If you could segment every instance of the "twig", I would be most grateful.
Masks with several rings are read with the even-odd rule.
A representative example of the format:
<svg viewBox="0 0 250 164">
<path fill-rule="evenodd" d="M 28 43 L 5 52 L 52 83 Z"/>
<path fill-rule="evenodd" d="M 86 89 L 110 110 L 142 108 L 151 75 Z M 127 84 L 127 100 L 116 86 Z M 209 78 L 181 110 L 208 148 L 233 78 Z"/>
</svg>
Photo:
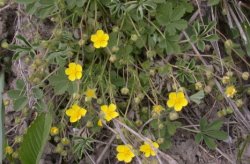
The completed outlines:
<svg viewBox="0 0 250 164">
<path fill-rule="evenodd" d="M 97 164 L 99 164 L 102 160 L 104 156 L 105 152 L 106 153 L 114 139 L 115 139 L 116 135 L 113 134 L 113 135 L 110 139 L 108 143 L 100 154 L 97 160 L 96 161 Z"/>
</svg>

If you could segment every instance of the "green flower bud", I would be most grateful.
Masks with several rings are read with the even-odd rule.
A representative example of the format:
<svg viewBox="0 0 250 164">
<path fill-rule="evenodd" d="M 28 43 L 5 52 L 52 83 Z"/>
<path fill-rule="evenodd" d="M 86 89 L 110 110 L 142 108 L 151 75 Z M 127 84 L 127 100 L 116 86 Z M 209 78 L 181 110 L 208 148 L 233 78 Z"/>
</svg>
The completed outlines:
<svg viewBox="0 0 250 164">
<path fill-rule="evenodd" d="M 177 112 L 173 111 L 172 110 L 169 114 L 169 119 L 172 121 L 177 120 L 179 118 L 179 114 Z"/>
<path fill-rule="evenodd" d="M 205 93 L 209 94 L 212 90 L 212 87 L 210 86 L 206 86 L 204 89 Z"/>
<path fill-rule="evenodd" d="M 242 99 L 238 99 L 237 101 L 236 99 L 236 105 L 239 109 L 240 108 L 244 105 L 244 103 Z"/>
<path fill-rule="evenodd" d="M 203 86 L 201 82 L 196 82 L 195 84 L 195 88 L 196 90 L 200 90 L 204 87 Z"/>
<path fill-rule="evenodd" d="M 5 41 L 4 40 L 1 44 L 1 47 L 5 49 L 8 49 L 9 48 L 9 44 Z"/>
<path fill-rule="evenodd" d="M 249 78 L 249 73 L 247 72 L 243 72 L 242 75 L 242 79 L 244 80 L 248 80 Z"/>
<path fill-rule="evenodd" d="M 119 31 L 119 27 L 118 26 L 114 26 L 112 29 L 113 33 L 114 31 L 115 33 Z"/>
<path fill-rule="evenodd" d="M 132 34 L 131 36 L 131 40 L 135 42 L 136 41 L 138 40 L 138 36 L 136 34 Z"/>
<path fill-rule="evenodd" d="M 121 90 L 121 94 L 124 95 L 128 95 L 129 93 L 129 89 L 127 87 L 123 87 Z"/>
<path fill-rule="evenodd" d="M 68 138 L 65 137 L 61 139 L 61 143 L 64 145 L 69 145 L 70 141 Z"/>
<path fill-rule="evenodd" d="M 91 121 L 87 121 L 86 127 L 89 128 L 93 127 L 93 122 Z"/>
<path fill-rule="evenodd" d="M 109 59 L 110 62 L 113 63 L 117 60 L 117 59 L 116 55 L 111 55 Z"/>
<path fill-rule="evenodd" d="M 164 138 L 158 138 L 157 141 L 158 144 L 162 144 L 164 142 Z"/>
</svg>

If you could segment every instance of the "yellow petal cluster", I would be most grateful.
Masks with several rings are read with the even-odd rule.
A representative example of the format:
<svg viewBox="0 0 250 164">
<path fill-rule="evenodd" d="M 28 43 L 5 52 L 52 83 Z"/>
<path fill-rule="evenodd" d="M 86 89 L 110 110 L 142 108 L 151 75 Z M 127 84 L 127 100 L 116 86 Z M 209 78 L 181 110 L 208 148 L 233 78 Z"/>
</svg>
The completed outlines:
<svg viewBox="0 0 250 164">
<path fill-rule="evenodd" d="M 76 80 L 81 79 L 82 75 L 82 66 L 80 64 L 74 63 L 72 62 L 71 64 L 70 62 L 67 69 L 65 69 L 65 74 L 68 75 L 68 79 L 71 81 L 75 81 Z"/>
<path fill-rule="evenodd" d="M 156 156 L 156 149 L 160 148 L 159 147 L 158 143 L 154 142 L 151 143 L 151 144 L 147 142 L 144 142 L 144 144 L 140 146 L 140 151 L 143 152 L 145 157 Z"/>
<path fill-rule="evenodd" d="M 5 149 L 5 154 L 9 154 L 9 155 L 13 153 L 13 148 L 9 146 L 6 146 Z"/>
<path fill-rule="evenodd" d="M 188 102 L 183 92 L 181 91 L 179 92 L 171 92 L 169 95 L 169 100 L 167 102 L 167 106 L 171 108 L 173 107 L 175 111 L 181 111 L 183 107 L 187 106 L 188 104 Z"/>
<path fill-rule="evenodd" d="M 117 156 L 116 156 L 119 162 L 120 161 L 125 161 L 123 162 L 128 163 L 132 161 L 132 160 L 135 156 L 134 152 L 133 154 L 133 149 L 131 145 L 127 144 L 125 145 L 118 145 L 116 149 L 117 151 Z"/>
<path fill-rule="evenodd" d="M 153 108 L 153 112 L 157 114 L 158 115 L 162 114 L 161 113 L 164 109 L 164 107 L 160 105 L 154 105 Z"/>
<path fill-rule="evenodd" d="M 94 47 L 97 48 L 103 48 L 107 47 L 109 38 L 109 35 L 107 34 L 102 30 L 98 30 L 95 34 L 91 35 L 91 40 L 94 44 Z"/>
<path fill-rule="evenodd" d="M 58 133 L 59 135 L 59 129 L 57 127 L 53 126 L 54 127 L 51 127 L 50 131 L 50 135 L 53 136 L 57 135 Z"/>
<path fill-rule="evenodd" d="M 225 92 L 226 96 L 231 98 L 235 97 L 234 96 L 237 92 L 237 91 L 234 85 L 229 85 L 231 86 L 227 86 Z"/>
<path fill-rule="evenodd" d="M 86 109 L 82 108 L 76 104 L 75 103 L 72 107 L 67 110 L 66 111 L 66 115 L 70 117 L 70 122 L 73 123 L 81 119 L 81 117 L 84 117 L 86 115 L 87 111 Z"/>
<path fill-rule="evenodd" d="M 102 105 L 101 107 L 101 111 L 103 112 L 105 120 L 109 121 L 119 116 L 119 114 L 120 113 L 116 112 L 116 108 L 117 108 L 115 104 L 111 103 L 113 104 L 108 105 L 110 106 L 106 105 Z"/>
<path fill-rule="evenodd" d="M 91 88 L 87 88 L 87 89 L 84 94 L 85 94 L 86 98 L 85 97 L 86 101 L 91 101 L 92 99 L 96 99 L 97 98 L 96 93 L 96 88 L 92 89 Z"/>
</svg>

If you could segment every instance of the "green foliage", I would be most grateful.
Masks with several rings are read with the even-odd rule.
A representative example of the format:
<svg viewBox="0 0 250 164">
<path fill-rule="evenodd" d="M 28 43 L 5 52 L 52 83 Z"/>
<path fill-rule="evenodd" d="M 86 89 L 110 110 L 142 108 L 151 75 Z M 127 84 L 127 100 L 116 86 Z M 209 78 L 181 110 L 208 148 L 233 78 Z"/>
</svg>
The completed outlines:
<svg viewBox="0 0 250 164">
<path fill-rule="evenodd" d="M 19 153 L 20 159 L 22 163 L 33 164 L 38 164 L 47 141 L 49 134 L 50 129 L 52 122 L 52 118 L 51 114 L 47 113 L 41 113 L 31 125 L 28 129 L 26 134 L 24 135 L 23 140 L 23 141 L 20 146 Z"/>
<path fill-rule="evenodd" d="M 189 97 L 191 101 L 195 102 L 198 106 L 201 102 L 201 101 L 205 96 L 204 91 L 202 90 L 198 92 Z"/>
<path fill-rule="evenodd" d="M 8 91 L 8 95 L 13 101 L 14 109 L 17 111 L 19 111 L 23 109 L 28 103 L 28 99 L 25 93 L 26 92 L 26 88 L 24 82 L 20 79 L 19 78 L 16 82 L 16 89 L 10 90 Z"/>
<path fill-rule="evenodd" d="M 206 41 L 209 42 L 217 41 L 219 39 L 217 35 L 215 34 L 211 34 L 212 30 L 215 28 L 216 24 L 217 23 L 212 21 L 207 25 L 203 26 L 197 21 L 196 21 L 193 26 L 193 33 L 194 33 L 190 38 L 193 43 L 195 43 L 200 51 L 204 52 L 205 48 L 205 43 Z"/>
<path fill-rule="evenodd" d="M 215 140 L 223 140 L 227 139 L 228 136 L 227 133 L 221 130 L 220 130 L 223 124 L 223 121 L 219 120 L 214 121 L 210 123 L 208 123 L 206 119 L 202 118 L 200 121 L 200 133 L 196 134 L 195 139 L 196 143 L 200 143 L 203 139 L 204 140 L 206 145 L 211 149 L 215 149 L 217 145 L 216 146 Z"/>
<path fill-rule="evenodd" d="M 85 155 L 86 151 L 93 151 L 93 149 L 91 145 L 93 143 L 93 139 L 90 137 L 74 137 L 73 140 L 74 145 L 73 146 L 73 152 L 76 156 L 77 158 L 81 159 L 84 153 Z"/>
</svg>

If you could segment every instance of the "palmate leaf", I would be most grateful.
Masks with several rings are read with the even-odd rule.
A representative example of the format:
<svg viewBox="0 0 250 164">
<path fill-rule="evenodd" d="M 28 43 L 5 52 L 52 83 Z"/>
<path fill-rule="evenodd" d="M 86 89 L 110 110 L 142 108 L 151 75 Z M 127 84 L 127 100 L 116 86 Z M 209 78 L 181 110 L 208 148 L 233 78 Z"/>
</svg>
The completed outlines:
<svg viewBox="0 0 250 164">
<path fill-rule="evenodd" d="M 23 140 L 23 141 L 20 146 L 19 152 L 18 152 L 20 157 L 21 163 L 26 164 L 35 164 L 39 163 L 42 153 L 49 135 L 50 128 L 52 123 L 52 118 L 51 114 L 47 113 L 41 113 L 43 114 L 39 115 L 35 121 L 34 120 L 32 124 L 29 128 L 26 134 L 24 135 Z"/>
</svg>

